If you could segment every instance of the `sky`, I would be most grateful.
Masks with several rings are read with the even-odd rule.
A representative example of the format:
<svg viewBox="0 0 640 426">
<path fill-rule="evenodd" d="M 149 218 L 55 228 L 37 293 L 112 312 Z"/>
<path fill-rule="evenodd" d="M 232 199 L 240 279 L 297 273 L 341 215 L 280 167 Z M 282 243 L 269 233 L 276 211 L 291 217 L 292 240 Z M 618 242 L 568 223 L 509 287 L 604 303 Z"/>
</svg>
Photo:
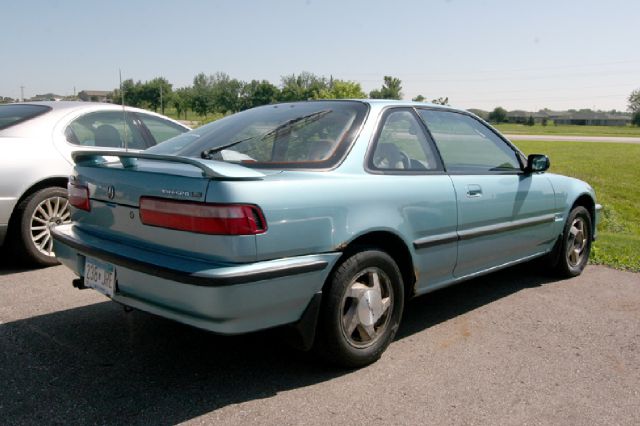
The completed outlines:
<svg viewBox="0 0 640 426">
<path fill-rule="evenodd" d="M 640 87 L 640 0 L 525 1 L 481 0 L 321 0 L 179 0 L 42 1 L 23 0 L 3 3 L 0 78 L 0 95 L 19 99 L 22 85 L 25 98 L 50 92 L 66 96 L 82 90 L 111 90 L 119 86 L 119 69 L 123 78 L 145 81 L 162 75 L 177 88 L 191 85 L 195 74 L 224 72 L 239 80 L 265 79 L 279 85 L 281 76 L 304 71 L 360 83 L 366 92 L 381 86 L 384 75 L 401 78 L 405 100 L 421 94 L 429 100 L 446 96 L 453 106 L 490 110 L 499 105 L 509 110 L 570 109 L 626 110 L 629 93 Z"/>
</svg>

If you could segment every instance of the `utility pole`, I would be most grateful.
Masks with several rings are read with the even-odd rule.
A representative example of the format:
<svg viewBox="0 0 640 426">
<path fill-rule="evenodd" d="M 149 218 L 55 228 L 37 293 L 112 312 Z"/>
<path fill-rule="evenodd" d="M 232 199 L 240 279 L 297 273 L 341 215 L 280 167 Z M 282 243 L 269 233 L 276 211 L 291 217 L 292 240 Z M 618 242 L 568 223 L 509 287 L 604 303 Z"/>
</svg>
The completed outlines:
<svg viewBox="0 0 640 426">
<path fill-rule="evenodd" d="M 163 103 L 163 88 L 161 83 L 160 88 L 160 105 L 161 113 L 164 114 Z"/>
<path fill-rule="evenodd" d="M 21 85 L 20 87 L 21 91 L 21 97 L 20 102 L 24 102 L 24 90 L 25 86 Z"/>
</svg>

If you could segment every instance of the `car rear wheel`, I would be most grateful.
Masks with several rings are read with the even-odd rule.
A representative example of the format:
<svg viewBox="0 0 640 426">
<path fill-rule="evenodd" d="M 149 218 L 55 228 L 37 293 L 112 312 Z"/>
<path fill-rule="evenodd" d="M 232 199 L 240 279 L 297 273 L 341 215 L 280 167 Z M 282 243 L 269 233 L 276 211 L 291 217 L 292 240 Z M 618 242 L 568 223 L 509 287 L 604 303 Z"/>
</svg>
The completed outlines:
<svg viewBox="0 0 640 426">
<path fill-rule="evenodd" d="M 53 251 L 53 240 L 51 234 L 51 228 L 57 225 L 70 222 L 70 215 L 67 197 L 67 191 L 59 187 L 48 187 L 35 192 L 23 200 L 17 208 L 17 221 L 13 234 L 13 245 L 19 255 L 26 263 L 41 266 L 48 266 L 58 264 Z"/>
<path fill-rule="evenodd" d="M 578 206 L 571 210 L 565 225 L 558 260 L 556 267 L 557 272 L 564 277 L 573 277 L 581 274 L 587 264 L 591 248 L 592 238 L 592 221 L 591 216 L 587 209 L 581 206 Z"/>
<path fill-rule="evenodd" d="M 402 314 L 404 301 L 403 282 L 398 266 L 387 253 L 377 250 L 363 250 L 348 257 L 332 274 L 328 287 L 323 296 L 323 304 L 321 309 L 316 346 L 317 353 L 332 363 L 345 367 L 352 368 L 365 366 L 377 360 L 392 341 L 398 328 Z"/>
</svg>

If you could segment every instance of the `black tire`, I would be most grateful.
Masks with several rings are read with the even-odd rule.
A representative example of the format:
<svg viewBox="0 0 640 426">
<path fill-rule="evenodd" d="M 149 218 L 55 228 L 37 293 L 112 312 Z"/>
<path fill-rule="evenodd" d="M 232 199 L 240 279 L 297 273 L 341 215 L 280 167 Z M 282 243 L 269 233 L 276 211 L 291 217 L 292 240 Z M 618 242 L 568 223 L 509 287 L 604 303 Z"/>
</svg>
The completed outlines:
<svg viewBox="0 0 640 426">
<path fill-rule="evenodd" d="M 58 264 L 51 246 L 50 226 L 53 224 L 68 223 L 70 219 L 67 198 L 67 191 L 59 187 L 50 187 L 36 191 L 21 201 L 14 212 L 14 217 L 9 232 L 10 247 L 24 264 L 35 266 L 49 266 Z M 44 229 L 34 229 L 40 226 Z"/>
<path fill-rule="evenodd" d="M 557 262 L 555 266 L 555 271 L 559 276 L 567 278 L 579 276 L 587 265 L 593 239 L 593 234 L 592 219 L 588 210 L 580 205 L 572 209 L 564 226 L 562 237 L 559 247 L 559 251 L 556 255 Z"/>
<path fill-rule="evenodd" d="M 374 249 L 365 249 L 348 256 L 333 272 L 323 296 L 316 341 L 314 348 L 316 353 L 331 363 L 342 367 L 356 368 L 368 365 L 378 360 L 394 338 L 402 316 L 404 301 L 404 287 L 401 274 L 396 263 L 387 253 Z"/>
</svg>

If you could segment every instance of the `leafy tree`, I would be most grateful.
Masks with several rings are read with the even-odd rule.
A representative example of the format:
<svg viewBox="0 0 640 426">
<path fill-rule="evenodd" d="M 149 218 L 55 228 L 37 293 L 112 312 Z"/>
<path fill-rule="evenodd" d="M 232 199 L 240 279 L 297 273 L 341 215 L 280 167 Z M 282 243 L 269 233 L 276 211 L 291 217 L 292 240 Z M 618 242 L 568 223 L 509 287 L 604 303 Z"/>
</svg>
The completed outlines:
<svg viewBox="0 0 640 426">
<path fill-rule="evenodd" d="M 192 110 L 201 116 L 206 116 L 207 112 L 212 111 L 213 101 L 213 93 L 209 85 L 207 76 L 203 73 L 199 73 L 194 78 L 192 93 L 190 100 L 190 105 Z"/>
<path fill-rule="evenodd" d="M 542 120 L 541 124 L 543 125 L 541 126 L 547 126 L 548 124 L 548 120 L 545 116 Z"/>
<path fill-rule="evenodd" d="M 142 84 L 139 80 L 137 83 L 134 83 L 133 79 L 127 79 L 122 82 L 121 87 L 122 92 L 119 89 L 114 90 L 113 101 L 118 104 L 122 104 L 122 93 L 124 93 L 124 104 L 129 106 L 140 107 L 142 106 L 142 100 L 141 96 L 142 88 Z"/>
<path fill-rule="evenodd" d="M 419 94 L 419 95 L 412 99 L 412 101 L 417 102 L 424 102 L 426 99 L 423 95 Z"/>
<path fill-rule="evenodd" d="M 640 89 L 636 89 L 629 95 L 628 100 L 628 109 L 632 112 L 636 112 L 640 111 Z"/>
<path fill-rule="evenodd" d="M 163 77 L 157 77 L 140 85 L 139 90 L 139 96 L 142 103 L 157 112 L 158 107 L 161 107 L 161 111 L 164 115 L 164 109 L 171 97 L 172 93 L 172 85 Z"/>
<path fill-rule="evenodd" d="M 241 99 L 240 95 L 244 84 L 238 80 L 231 78 L 228 74 L 221 72 L 217 72 L 216 74 L 210 75 L 208 81 L 210 89 L 212 93 L 212 111 L 224 114 L 228 112 L 238 112 L 241 108 Z"/>
<path fill-rule="evenodd" d="M 436 99 L 431 100 L 433 104 L 445 105 L 449 105 L 449 101 L 448 97 L 440 97 Z"/>
<path fill-rule="evenodd" d="M 10 103 L 16 101 L 12 98 L 8 97 L 1 97 L 0 95 L 0 103 Z"/>
<path fill-rule="evenodd" d="M 489 115 L 489 121 L 497 123 L 501 123 L 506 121 L 507 113 L 507 112 L 504 108 L 500 107 L 496 107 Z"/>
<path fill-rule="evenodd" d="M 640 111 L 637 111 L 633 114 L 632 119 L 632 124 L 636 126 L 640 127 Z"/>
<path fill-rule="evenodd" d="M 529 126 L 533 126 L 535 125 L 535 121 L 533 117 L 530 115 L 528 118 L 527 123 L 525 123 Z"/>
<path fill-rule="evenodd" d="M 401 91 L 402 88 L 400 79 L 390 76 L 384 76 L 384 82 L 381 89 L 377 89 L 370 92 L 369 97 L 373 99 L 402 99 L 403 95 Z"/>
<path fill-rule="evenodd" d="M 187 117 L 187 112 L 188 108 L 191 103 L 192 89 L 184 87 L 186 88 L 180 88 L 175 91 L 171 99 L 171 104 L 175 107 L 178 117 L 183 113 L 186 121 Z"/>
<path fill-rule="evenodd" d="M 253 80 L 249 83 L 245 83 L 242 88 L 240 95 L 241 99 L 240 104 L 241 109 L 247 109 L 263 105 L 267 105 L 276 102 L 280 96 L 280 91 L 277 87 L 266 80 L 259 81 L 257 80 Z"/>
<path fill-rule="evenodd" d="M 360 84 L 352 81 L 336 80 L 331 79 L 328 87 L 319 91 L 319 92 L 313 94 L 314 99 L 361 99 L 366 98 L 366 94 L 363 91 Z"/>
<path fill-rule="evenodd" d="M 283 76 L 281 78 L 282 89 L 280 93 L 280 100 L 285 101 L 293 101 L 313 99 L 319 98 L 321 91 L 329 89 L 329 81 L 324 77 L 319 76 L 308 72 L 304 71 L 297 75 L 294 74 Z"/>
</svg>

